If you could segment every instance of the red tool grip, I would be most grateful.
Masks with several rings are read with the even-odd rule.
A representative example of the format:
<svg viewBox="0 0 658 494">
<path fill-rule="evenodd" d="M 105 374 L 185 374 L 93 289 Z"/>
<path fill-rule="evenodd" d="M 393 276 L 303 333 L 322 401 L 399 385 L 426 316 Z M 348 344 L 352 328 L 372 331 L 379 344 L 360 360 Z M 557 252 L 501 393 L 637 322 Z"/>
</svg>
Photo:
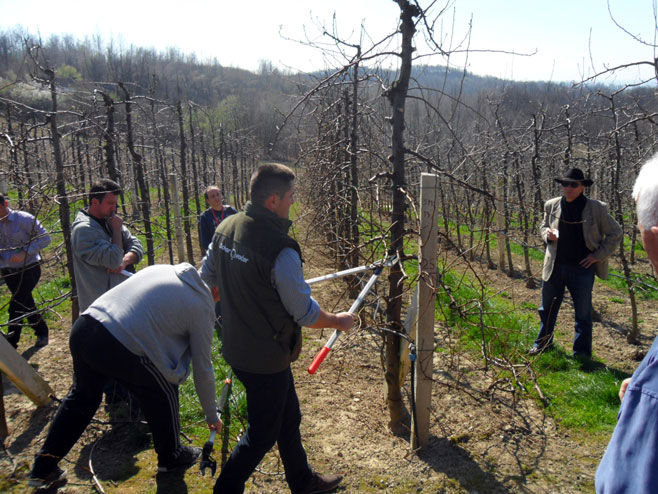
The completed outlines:
<svg viewBox="0 0 658 494">
<path fill-rule="evenodd" d="M 315 373 L 322 362 L 329 353 L 331 349 L 325 345 L 318 353 L 310 365 L 308 369 L 308 374 L 315 374 Z"/>
</svg>

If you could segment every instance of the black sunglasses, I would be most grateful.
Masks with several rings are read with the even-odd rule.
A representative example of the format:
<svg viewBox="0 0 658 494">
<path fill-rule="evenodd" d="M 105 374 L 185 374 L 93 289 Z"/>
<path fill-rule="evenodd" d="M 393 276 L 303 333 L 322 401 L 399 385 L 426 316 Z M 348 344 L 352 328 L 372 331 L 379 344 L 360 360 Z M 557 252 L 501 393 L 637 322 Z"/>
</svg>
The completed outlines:
<svg viewBox="0 0 658 494">
<path fill-rule="evenodd" d="M 580 182 L 574 182 L 562 181 L 561 184 L 564 187 L 578 188 L 581 184 Z"/>
</svg>

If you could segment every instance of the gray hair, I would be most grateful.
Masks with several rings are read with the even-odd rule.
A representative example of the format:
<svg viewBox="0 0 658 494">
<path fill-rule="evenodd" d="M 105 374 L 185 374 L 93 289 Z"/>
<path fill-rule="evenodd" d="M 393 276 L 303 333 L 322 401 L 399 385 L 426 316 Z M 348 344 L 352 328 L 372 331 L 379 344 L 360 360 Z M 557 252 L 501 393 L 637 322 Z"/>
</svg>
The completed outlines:
<svg viewBox="0 0 658 494">
<path fill-rule="evenodd" d="M 632 195 L 636 203 L 638 220 L 639 224 L 642 228 L 647 230 L 654 226 L 658 226 L 658 154 L 654 154 L 642 167 L 635 182 Z"/>
</svg>

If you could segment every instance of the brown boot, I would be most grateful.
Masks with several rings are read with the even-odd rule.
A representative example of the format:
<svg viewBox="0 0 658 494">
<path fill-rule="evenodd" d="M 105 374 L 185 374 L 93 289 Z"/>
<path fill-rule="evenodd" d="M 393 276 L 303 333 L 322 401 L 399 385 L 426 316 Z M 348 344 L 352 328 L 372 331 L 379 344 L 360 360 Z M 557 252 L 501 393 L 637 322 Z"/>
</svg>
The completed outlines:
<svg viewBox="0 0 658 494">
<path fill-rule="evenodd" d="M 299 492 L 299 494 L 312 494 L 329 492 L 335 489 L 343 479 L 342 475 L 333 474 L 325 475 L 321 475 L 314 472 L 310 482 L 306 489 Z"/>
</svg>

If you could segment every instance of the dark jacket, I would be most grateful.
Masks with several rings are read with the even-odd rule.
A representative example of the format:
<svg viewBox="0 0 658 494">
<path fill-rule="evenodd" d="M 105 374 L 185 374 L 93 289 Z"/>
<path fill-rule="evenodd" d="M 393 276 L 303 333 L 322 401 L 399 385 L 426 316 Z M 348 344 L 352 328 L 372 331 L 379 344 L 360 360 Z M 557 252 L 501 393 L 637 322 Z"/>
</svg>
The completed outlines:
<svg viewBox="0 0 658 494">
<path fill-rule="evenodd" d="M 198 230 L 200 246 L 202 252 L 205 253 L 212 240 L 212 238 L 217 227 L 222 221 L 228 217 L 237 213 L 236 209 L 229 205 L 223 205 L 223 211 L 215 211 L 211 208 L 209 208 L 202 213 L 199 218 Z"/>
<path fill-rule="evenodd" d="M 594 266 L 596 275 L 603 280 L 608 278 L 608 258 L 619 245 L 623 235 L 621 227 L 608 212 L 607 205 L 602 202 L 588 198 L 582 214 L 584 240 L 587 247 L 598 261 Z M 547 242 L 548 229 L 560 229 L 561 205 L 561 196 L 546 201 L 544 208 L 544 217 L 540 229 L 540 233 L 547 246 L 545 254 L 542 276 L 543 281 L 548 281 L 552 273 L 557 252 L 557 242 Z"/>
<path fill-rule="evenodd" d="M 286 369 L 292 360 L 292 351 L 301 333 L 301 329 L 286 310 L 272 281 L 271 273 L 278 254 L 286 247 L 294 248 L 301 255 L 300 246 L 286 234 L 292 222 L 280 218 L 264 207 L 248 203 L 244 211 L 225 219 L 218 228 L 212 242 L 213 262 L 219 283 L 220 298 L 224 309 L 222 337 L 223 354 L 228 364 L 242 371 L 263 374 L 276 373 Z"/>
</svg>

